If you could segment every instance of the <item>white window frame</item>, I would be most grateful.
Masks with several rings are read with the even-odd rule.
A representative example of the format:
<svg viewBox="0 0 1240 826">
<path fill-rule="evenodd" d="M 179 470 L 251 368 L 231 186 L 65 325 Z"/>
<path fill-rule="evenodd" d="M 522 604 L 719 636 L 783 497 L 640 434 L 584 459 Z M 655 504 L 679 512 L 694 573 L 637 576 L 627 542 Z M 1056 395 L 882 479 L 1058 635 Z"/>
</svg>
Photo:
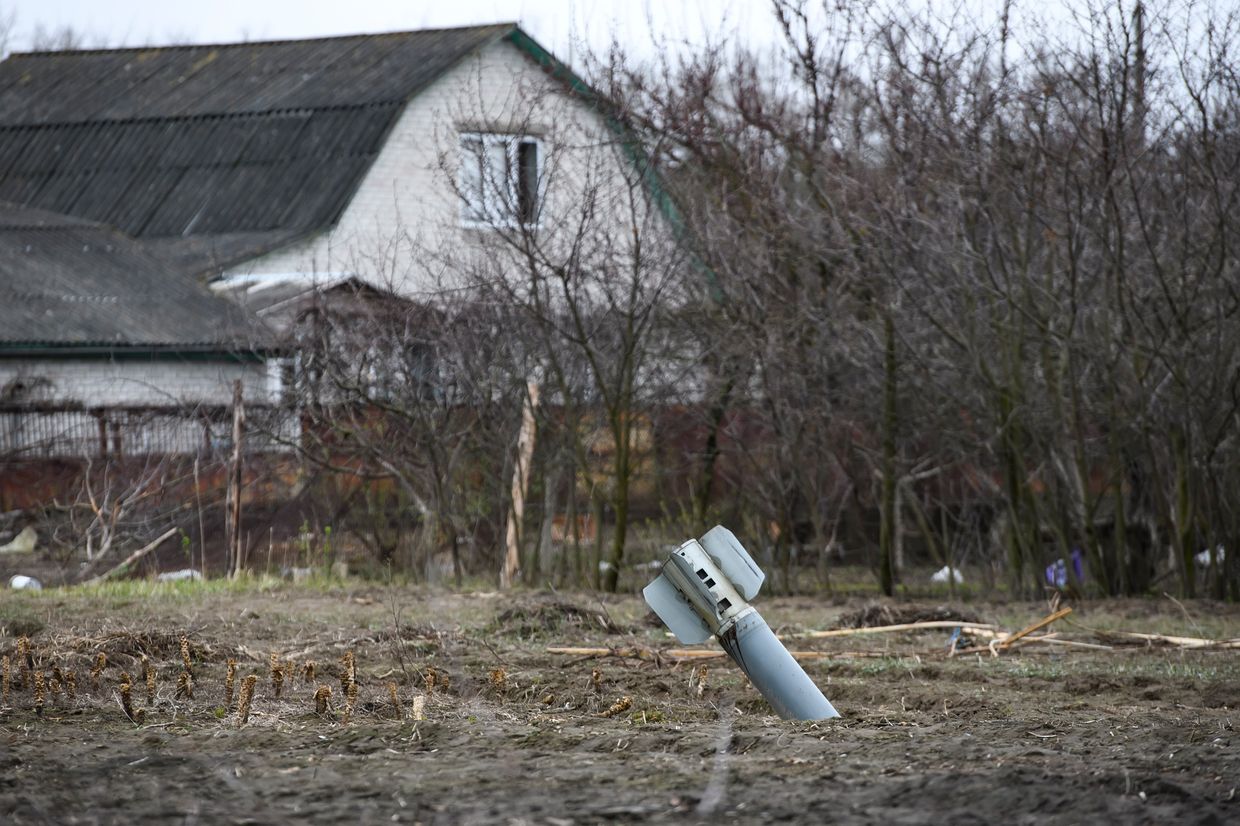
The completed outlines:
<svg viewBox="0 0 1240 826">
<path fill-rule="evenodd" d="M 461 225 L 468 228 L 539 228 L 545 195 L 543 170 L 545 162 L 543 143 L 537 136 L 521 134 L 465 131 L 460 133 L 459 142 L 461 166 L 459 185 L 462 198 L 461 211 Z M 535 185 L 533 211 L 533 220 L 521 223 L 516 216 L 521 187 L 519 153 L 521 145 L 533 145 L 535 149 Z M 488 169 L 478 169 L 479 163 L 490 157 L 490 149 L 503 146 L 506 166 L 502 181 L 487 180 Z M 471 144 L 480 145 L 482 151 L 480 155 Z M 467 174 L 467 170 L 477 170 L 477 176 Z M 496 191 L 495 183 L 500 183 L 503 188 Z"/>
</svg>

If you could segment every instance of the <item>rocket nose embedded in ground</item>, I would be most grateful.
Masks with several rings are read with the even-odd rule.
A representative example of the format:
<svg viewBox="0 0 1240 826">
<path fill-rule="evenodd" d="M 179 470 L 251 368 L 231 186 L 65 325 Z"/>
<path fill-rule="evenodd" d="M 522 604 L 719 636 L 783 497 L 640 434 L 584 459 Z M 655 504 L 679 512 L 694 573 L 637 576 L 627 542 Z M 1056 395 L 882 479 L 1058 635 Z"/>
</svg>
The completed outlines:
<svg viewBox="0 0 1240 826">
<path fill-rule="evenodd" d="M 720 644 L 745 672 L 751 682 L 782 718 L 807 721 L 835 718 L 841 716 L 796 660 L 774 634 L 761 616 L 755 610 L 741 618 L 719 638 Z"/>
</svg>

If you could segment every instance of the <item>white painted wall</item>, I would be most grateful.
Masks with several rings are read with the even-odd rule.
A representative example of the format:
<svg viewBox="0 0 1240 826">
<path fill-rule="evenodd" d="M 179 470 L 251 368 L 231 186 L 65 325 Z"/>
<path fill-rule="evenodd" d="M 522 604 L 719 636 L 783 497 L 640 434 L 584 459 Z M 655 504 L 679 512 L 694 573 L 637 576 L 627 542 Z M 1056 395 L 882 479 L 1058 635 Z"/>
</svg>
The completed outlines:
<svg viewBox="0 0 1240 826">
<path fill-rule="evenodd" d="M 479 131 L 537 135 L 542 141 L 548 190 L 541 223 L 551 231 L 563 220 L 571 224 L 586 190 L 596 193 L 599 181 L 605 179 L 623 190 L 622 159 L 612 144 L 613 136 L 597 113 L 573 96 L 513 44 L 501 40 L 468 57 L 417 96 L 406 107 L 337 225 L 322 234 L 233 268 L 227 275 L 352 273 L 374 283 L 414 296 L 434 289 L 437 277 L 452 278 L 443 261 L 427 255 L 426 250 L 484 249 L 494 242 L 493 231 L 462 226 L 460 200 L 451 183 L 459 164 L 459 133 Z M 622 206 L 616 220 L 624 220 Z"/>
<path fill-rule="evenodd" d="M 296 412 L 260 406 L 279 400 L 279 389 L 265 363 L 110 361 L 98 359 L 0 359 L 0 388 L 7 404 L 0 408 L 0 458 L 79 457 L 114 455 L 225 453 L 231 432 L 226 408 L 232 404 L 233 381 L 242 380 L 243 394 L 249 405 L 250 434 L 247 451 L 288 451 L 298 438 L 301 426 Z"/>
<path fill-rule="evenodd" d="M 231 405 L 233 381 L 241 379 L 245 397 L 256 402 L 269 401 L 267 366 L 261 363 L 178 361 L 113 361 L 84 359 L 0 359 L 0 389 L 11 387 L 13 382 L 19 381 L 34 388 L 30 397 L 12 399 L 17 402 L 31 401 L 46 404 L 79 404 L 90 407 Z"/>
</svg>

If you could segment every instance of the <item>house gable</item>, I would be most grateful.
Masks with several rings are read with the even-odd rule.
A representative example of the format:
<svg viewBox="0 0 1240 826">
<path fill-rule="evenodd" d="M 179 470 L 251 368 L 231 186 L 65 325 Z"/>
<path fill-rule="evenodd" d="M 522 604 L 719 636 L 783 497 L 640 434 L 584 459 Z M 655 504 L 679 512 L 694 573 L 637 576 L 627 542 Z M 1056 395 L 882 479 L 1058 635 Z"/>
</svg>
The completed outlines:
<svg viewBox="0 0 1240 826">
<path fill-rule="evenodd" d="M 608 122 L 591 91 L 516 27 L 504 37 L 487 44 L 445 72 L 406 104 L 337 223 L 326 230 L 298 240 L 283 248 L 227 268 L 225 276 L 294 274 L 332 278 L 346 272 L 403 293 L 416 294 L 432 287 L 419 251 L 477 240 L 486 229 L 471 230 L 462 216 L 462 201 L 452 179 L 460 160 L 460 136 L 466 134 L 528 135 L 564 146 L 586 147 L 563 159 L 557 174 L 560 184 L 550 196 L 571 204 L 573 184 L 581 185 L 584 166 L 601 164 L 619 175 L 624 153 L 615 152 L 619 127 Z"/>
<path fill-rule="evenodd" d="M 272 245 L 327 227 L 338 219 L 408 99 L 464 57 L 513 29 L 511 24 L 302 41 L 73 52 L 17 54 L 0 64 L 0 199 L 108 224 L 140 239 L 272 233 Z"/>
</svg>

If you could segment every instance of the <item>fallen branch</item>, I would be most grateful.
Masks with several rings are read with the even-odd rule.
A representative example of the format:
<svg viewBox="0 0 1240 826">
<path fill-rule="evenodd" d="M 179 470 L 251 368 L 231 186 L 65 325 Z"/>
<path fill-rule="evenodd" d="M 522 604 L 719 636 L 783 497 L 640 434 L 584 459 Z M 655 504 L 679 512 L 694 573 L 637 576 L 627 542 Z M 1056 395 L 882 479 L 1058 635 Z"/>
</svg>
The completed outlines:
<svg viewBox="0 0 1240 826">
<path fill-rule="evenodd" d="M 945 620 L 935 620 L 892 625 L 817 631 L 813 631 L 783 635 L 779 638 L 808 638 L 812 639 L 851 636 L 868 634 L 953 628 L 961 628 L 963 632 L 992 631 L 998 628 L 992 624 Z"/>
<path fill-rule="evenodd" d="M 994 655 L 998 656 L 997 652 L 1006 650 L 1023 638 L 1035 632 L 1072 613 L 1073 609 L 1068 606 L 1045 617 L 1015 633 L 992 644 L 991 650 Z"/>
<path fill-rule="evenodd" d="M 1199 649 L 1235 649 L 1240 648 L 1240 639 L 1215 640 L 1204 638 L 1188 637 L 1121 631 L 1094 631 L 1101 638 L 1118 637 L 1156 643 L 1162 643 L 1184 648 Z"/>
<path fill-rule="evenodd" d="M 600 657 L 608 657 L 637 659 L 647 661 L 658 661 L 661 653 L 652 649 L 637 647 L 620 647 L 616 648 L 602 647 L 562 647 L 552 646 L 545 649 L 548 653 L 573 656 L 585 659 Z"/>
<path fill-rule="evenodd" d="M 640 648 L 572 647 L 560 647 L 552 646 L 545 649 L 547 653 L 581 657 L 583 658 L 606 657 L 633 658 L 652 661 L 692 661 L 725 657 L 728 653 L 719 649 L 669 649 L 659 650 Z M 790 651 L 791 656 L 799 660 L 807 660 L 827 658 L 879 658 L 891 656 L 888 652 L 833 652 L 811 651 Z"/>
<path fill-rule="evenodd" d="M 1023 642 L 1028 643 L 1035 642 L 1097 650 L 1114 651 L 1114 646 L 1058 638 L 1058 632 L 1036 636 L 1031 635 L 1024 638 Z M 1003 640 L 1010 636 L 1009 632 L 980 629 L 974 629 L 971 633 L 976 636 L 997 640 Z M 972 653 L 976 651 L 989 650 L 988 647 L 979 646 L 971 648 L 956 650 L 956 654 Z"/>
<path fill-rule="evenodd" d="M 120 563 L 104 573 L 80 583 L 82 585 L 94 585 L 105 581 L 123 571 L 177 533 L 179 529 L 174 527 L 170 529 L 154 540 L 136 551 Z"/>
</svg>

